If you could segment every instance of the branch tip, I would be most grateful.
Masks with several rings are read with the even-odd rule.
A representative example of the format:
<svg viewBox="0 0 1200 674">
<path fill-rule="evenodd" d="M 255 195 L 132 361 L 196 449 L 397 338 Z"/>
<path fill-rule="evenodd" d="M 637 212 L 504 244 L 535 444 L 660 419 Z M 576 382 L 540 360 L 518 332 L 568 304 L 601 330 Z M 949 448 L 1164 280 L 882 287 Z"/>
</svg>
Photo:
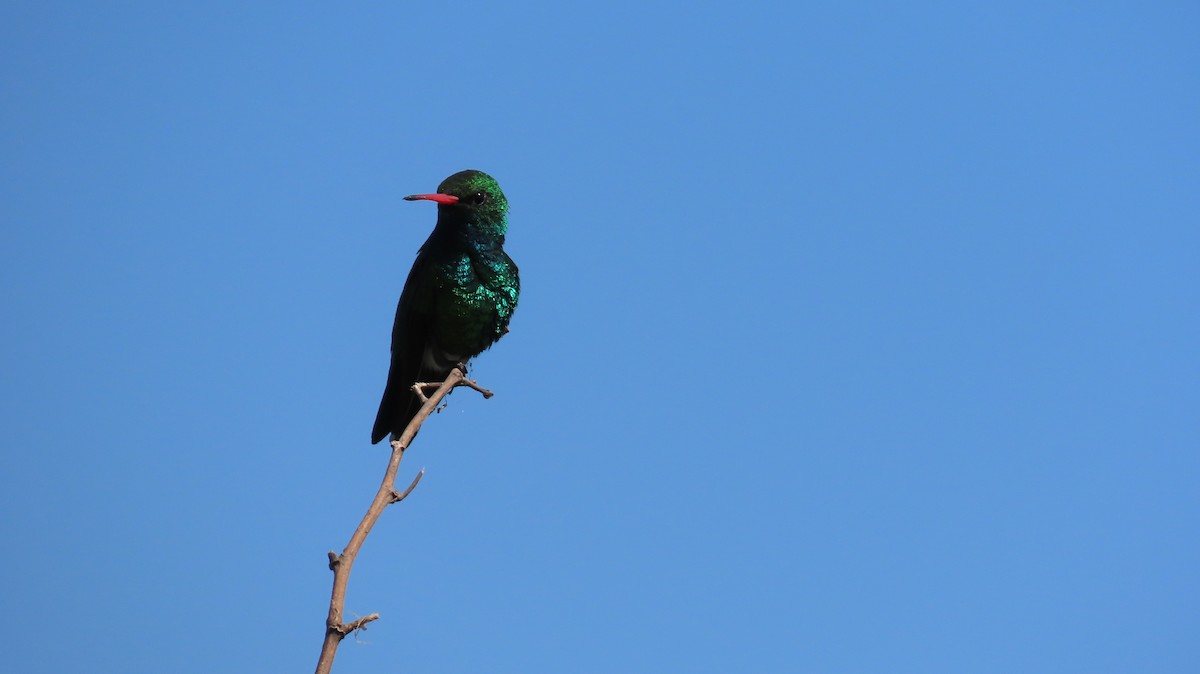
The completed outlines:
<svg viewBox="0 0 1200 674">
<path fill-rule="evenodd" d="M 458 385 L 466 386 L 480 392 L 484 399 L 489 399 L 494 396 L 493 392 L 480 386 L 475 380 L 468 379 L 464 377 Z"/>
<path fill-rule="evenodd" d="M 421 468 L 414 478 L 410 485 L 402 492 L 397 492 L 394 488 L 391 492 L 391 503 L 397 503 L 405 499 L 414 489 L 424 475 L 425 469 Z"/>
<path fill-rule="evenodd" d="M 339 639 L 357 630 L 365 630 L 367 624 L 380 618 L 380 613 L 373 613 L 357 619 L 349 623 L 331 624 L 327 626 L 329 630 L 339 635 Z"/>
</svg>

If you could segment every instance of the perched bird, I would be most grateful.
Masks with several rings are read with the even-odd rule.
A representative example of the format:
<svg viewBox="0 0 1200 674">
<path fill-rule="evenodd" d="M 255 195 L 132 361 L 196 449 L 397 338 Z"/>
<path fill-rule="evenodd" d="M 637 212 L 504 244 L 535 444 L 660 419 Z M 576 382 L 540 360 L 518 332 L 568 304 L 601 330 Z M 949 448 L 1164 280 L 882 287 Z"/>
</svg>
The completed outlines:
<svg viewBox="0 0 1200 674">
<path fill-rule="evenodd" d="M 410 389 L 415 382 L 438 382 L 444 380 L 453 368 L 485 350 L 505 334 L 518 301 L 519 283 L 518 267 L 503 250 L 507 225 L 508 203 L 497 182 L 486 173 L 466 169 L 445 179 L 434 194 L 414 194 L 404 199 L 435 201 L 438 205 L 438 220 L 432 233 L 419 250 L 400 297 L 393 326 L 389 374 L 372 433 L 373 445 L 389 434 L 399 436 L 419 410 L 421 401 Z"/>
</svg>

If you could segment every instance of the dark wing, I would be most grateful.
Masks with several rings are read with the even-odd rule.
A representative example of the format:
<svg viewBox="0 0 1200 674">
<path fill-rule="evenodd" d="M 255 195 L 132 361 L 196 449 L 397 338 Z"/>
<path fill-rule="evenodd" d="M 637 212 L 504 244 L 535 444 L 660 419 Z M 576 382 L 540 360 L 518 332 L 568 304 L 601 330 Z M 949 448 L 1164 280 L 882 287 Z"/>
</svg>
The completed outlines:
<svg viewBox="0 0 1200 674">
<path fill-rule="evenodd" d="M 435 291 L 432 271 L 429 267 L 429 241 L 420 250 L 407 279 L 398 303 L 392 334 L 391 361 L 386 385 L 372 432 L 372 444 L 377 443 L 390 433 L 400 434 L 420 409 L 420 400 L 411 392 L 411 387 L 418 379 L 430 329 Z"/>
</svg>

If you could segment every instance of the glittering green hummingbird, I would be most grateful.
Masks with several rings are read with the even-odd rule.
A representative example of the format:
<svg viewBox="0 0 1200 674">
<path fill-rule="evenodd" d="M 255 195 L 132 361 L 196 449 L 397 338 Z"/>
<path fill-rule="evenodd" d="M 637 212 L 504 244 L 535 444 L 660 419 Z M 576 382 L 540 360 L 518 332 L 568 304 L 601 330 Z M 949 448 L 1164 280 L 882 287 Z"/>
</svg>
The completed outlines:
<svg viewBox="0 0 1200 674">
<path fill-rule="evenodd" d="M 519 277 L 517 266 L 503 249 L 507 227 L 508 203 L 497 182 L 487 173 L 466 169 L 445 179 L 434 194 L 410 194 L 405 200 L 428 200 L 438 203 L 438 220 L 432 233 L 419 250 L 399 300 L 392 334 L 391 361 L 387 382 L 372 433 L 373 445 L 390 433 L 398 437 L 422 405 L 410 387 L 416 382 L 438 382 L 444 380 L 453 368 L 492 346 L 506 331 L 518 301 Z"/>
</svg>

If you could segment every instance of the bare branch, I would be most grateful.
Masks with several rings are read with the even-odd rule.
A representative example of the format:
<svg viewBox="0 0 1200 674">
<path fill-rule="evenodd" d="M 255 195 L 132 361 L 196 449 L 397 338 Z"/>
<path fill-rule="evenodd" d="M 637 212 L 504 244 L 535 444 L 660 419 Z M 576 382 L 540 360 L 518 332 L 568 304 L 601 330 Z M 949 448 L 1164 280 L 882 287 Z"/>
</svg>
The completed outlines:
<svg viewBox="0 0 1200 674">
<path fill-rule="evenodd" d="M 342 632 L 343 636 L 360 629 L 364 630 L 366 629 L 365 625 L 370 622 L 376 620 L 381 616 L 377 613 L 373 613 L 360 618 L 350 623 L 339 626 L 338 630 Z"/>
<path fill-rule="evenodd" d="M 429 400 L 427 392 L 434 391 L 443 385 L 444 382 L 418 382 L 413 384 L 411 388 L 412 392 L 418 396 L 423 403 Z M 480 392 L 485 399 L 489 399 L 494 396 L 493 392 L 480 386 L 475 380 L 468 379 L 464 376 L 454 385 L 468 387 Z"/>
<path fill-rule="evenodd" d="M 481 393 L 484 399 L 490 399 L 495 394 L 491 391 L 482 387 L 474 380 L 464 378 L 459 385 L 471 388 Z"/>
<path fill-rule="evenodd" d="M 397 472 L 405 451 L 421 426 L 453 388 L 464 385 L 481 392 L 485 398 L 491 397 L 491 392 L 481 388 L 474 382 L 466 379 L 463 370 L 455 368 L 443 382 L 414 384 L 413 390 L 422 400 L 422 406 L 400 437 L 391 441 L 392 453 L 381 484 L 369 508 L 340 555 L 332 551 L 328 552 L 329 568 L 335 573 L 324 641 L 315 674 L 329 674 L 339 644 L 346 635 L 379 618 L 379 613 L 373 613 L 348 623 L 342 622 L 346 591 L 351 570 L 364 541 L 388 504 L 400 502 L 411 493 L 424 474 L 424 469 L 418 472 L 409 487 L 402 492 L 397 492 L 394 486 Z"/>
<path fill-rule="evenodd" d="M 407 489 L 403 492 L 397 492 L 393 489 L 391 493 L 390 503 L 396 503 L 401 501 L 409 495 L 420 481 L 424 474 L 424 467 L 417 474 Z"/>
</svg>

